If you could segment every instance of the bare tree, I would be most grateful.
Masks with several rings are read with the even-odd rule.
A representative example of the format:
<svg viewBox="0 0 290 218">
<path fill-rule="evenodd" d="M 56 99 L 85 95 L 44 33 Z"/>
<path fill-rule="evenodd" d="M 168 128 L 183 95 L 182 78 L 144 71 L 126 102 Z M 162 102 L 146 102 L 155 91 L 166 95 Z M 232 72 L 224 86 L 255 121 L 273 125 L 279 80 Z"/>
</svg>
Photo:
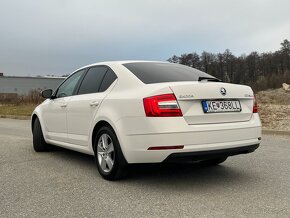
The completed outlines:
<svg viewBox="0 0 290 218">
<path fill-rule="evenodd" d="M 231 53 L 230 49 L 226 49 L 224 53 L 215 54 L 204 51 L 200 55 L 195 52 L 189 54 L 185 53 L 180 56 L 175 55 L 167 61 L 182 64 L 199 69 L 227 82 L 231 82 L 245 84 L 250 84 L 255 89 L 259 89 L 276 88 L 281 86 L 282 82 L 290 83 L 290 42 L 286 39 L 281 43 L 281 47 L 278 51 L 272 52 L 267 52 L 259 54 L 258 52 L 252 52 L 248 55 L 243 54 L 237 57 Z"/>
</svg>

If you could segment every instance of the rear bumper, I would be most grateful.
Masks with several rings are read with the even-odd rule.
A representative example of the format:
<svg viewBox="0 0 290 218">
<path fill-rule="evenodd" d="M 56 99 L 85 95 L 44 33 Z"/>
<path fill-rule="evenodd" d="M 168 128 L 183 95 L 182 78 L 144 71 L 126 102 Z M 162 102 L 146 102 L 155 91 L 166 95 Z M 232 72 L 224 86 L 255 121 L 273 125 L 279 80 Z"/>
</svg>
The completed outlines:
<svg viewBox="0 0 290 218">
<path fill-rule="evenodd" d="M 194 133 L 191 142 L 195 144 L 185 144 L 183 138 L 175 134 L 177 139 L 173 140 L 174 135 L 171 137 L 167 136 L 156 136 L 152 137 L 148 136 L 146 138 L 140 137 L 128 138 L 126 146 L 126 149 L 122 149 L 125 157 L 128 163 L 158 163 L 162 162 L 171 155 L 178 156 L 179 152 L 183 157 L 186 152 L 190 156 L 195 153 L 197 157 L 202 151 L 205 154 L 210 153 L 214 154 L 218 154 L 225 151 L 244 151 L 240 153 L 250 153 L 248 152 L 244 152 L 249 150 L 249 146 L 256 145 L 260 143 L 258 137 L 254 139 L 250 139 L 235 141 L 230 141 L 214 143 L 201 143 L 194 139 Z M 184 145 L 184 149 L 155 150 L 149 150 L 147 149 L 153 145 L 166 146 Z M 222 155 L 223 156 L 227 155 L 224 152 Z M 210 138 L 211 133 L 208 133 Z M 219 141 L 218 139 L 215 140 Z"/>
<path fill-rule="evenodd" d="M 164 162 L 177 161 L 184 161 L 189 160 L 196 161 L 210 159 L 215 158 L 219 158 L 237 155 L 241 154 L 245 154 L 253 152 L 259 147 L 259 143 L 254 145 L 247 146 L 232 148 L 206 151 L 192 152 L 188 152 L 174 153 L 170 154 L 164 161 Z"/>
<path fill-rule="evenodd" d="M 221 151 L 232 151 L 229 155 L 240 154 L 232 152 L 235 151 L 241 151 L 241 153 L 248 153 L 245 151 L 250 151 L 249 146 L 257 145 L 260 144 L 261 132 L 261 123 L 258 114 L 254 114 L 250 121 L 244 122 L 196 125 L 188 125 L 182 117 L 178 117 L 162 119 L 134 118 L 125 118 L 118 121 L 116 126 L 121 147 L 124 155 L 128 163 L 155 163 L 162 162 L 171 156 L 178 156 L 179 154 L 183 157 L 186 152 L 191 156 L 195 153 L 197 157 L 201 153 L 199 152 L 211 153 L 216 156 Z M 177 146 L 179 145 L 184 145 L 183 149 L 155 150 L 148 150 L 149 147 L 159 146 Z"/>
</svg>

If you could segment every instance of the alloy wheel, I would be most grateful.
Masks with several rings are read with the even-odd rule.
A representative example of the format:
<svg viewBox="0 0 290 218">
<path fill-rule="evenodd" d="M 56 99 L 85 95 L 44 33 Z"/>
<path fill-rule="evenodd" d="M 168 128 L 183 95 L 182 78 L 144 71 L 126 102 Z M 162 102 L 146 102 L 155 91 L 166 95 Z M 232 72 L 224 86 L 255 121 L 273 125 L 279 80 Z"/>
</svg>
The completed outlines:
<svg viewBox="0 0 290 218">
<path fill-rule="evenodd" d="M 108 134 L 104 133 L 99 137 L 97 147 L 97 156 L 99 165 L 103 172 L 109 173 L 113 168 L 115 159 L 115 154 L 113 142 L 111 138 Z"/>
</svg>

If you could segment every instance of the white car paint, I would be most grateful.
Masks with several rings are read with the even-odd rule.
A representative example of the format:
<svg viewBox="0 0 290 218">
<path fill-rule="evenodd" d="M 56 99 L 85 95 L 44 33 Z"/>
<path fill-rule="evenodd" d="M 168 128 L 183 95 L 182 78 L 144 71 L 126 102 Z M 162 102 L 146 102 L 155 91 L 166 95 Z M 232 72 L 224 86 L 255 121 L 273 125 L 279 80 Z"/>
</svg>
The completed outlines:
<svg viewBox="0 0 290 218">
<path fill-rule="evenodd" d="M 261 123 L 258 113 L 253 113 L 253 91 L 249 86 L 215 82 L 179 82 L 144 84 L 131 72 L 122 65 L 133 61 L 104 62 L 82 67 L 85 68 L 98 65 L 106 65 L 114 71 L 118 78 L 105 92 L 72 96 L 46 100 L 35 109 L 32 116 L 36 115 L 40 121 L 45 141 L 48 143 L 92 155 L 94 155 L 92 146 L 93 138 L 93 130 L 98 122 L 105 121 L 111 125 L 117 136 L 124 156 L 128 163 L 145 163 L 162 162 L 172 153 L 217 150 L 259 144 L 261 135 Z M 143 102 L 144 97 L 174 93 L 183 114 L 183 117 L 146 117 Z M 238 113 L 205 114 L 201 108 L 201 99 L 218 99 L 240 99 L 243 110 Z M 153 146 L 174 146 L 177 145 L 184 145 L 184 149 L 156 150 L 147 150 Z M 221 96 L 219 91 L 222 86 L 229 92 L 226 97 Z"/>
</svg>

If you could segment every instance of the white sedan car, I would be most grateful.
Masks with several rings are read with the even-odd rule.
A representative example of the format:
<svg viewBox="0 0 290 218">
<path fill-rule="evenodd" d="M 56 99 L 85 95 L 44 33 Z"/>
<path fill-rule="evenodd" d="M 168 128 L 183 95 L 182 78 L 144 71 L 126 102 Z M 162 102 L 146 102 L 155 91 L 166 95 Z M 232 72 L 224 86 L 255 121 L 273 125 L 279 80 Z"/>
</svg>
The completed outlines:
<svg viewBox="0 0 290 218">
<path fill-rule="evenodd" d="M 89 65 L 79 69 L 72 73 L 54 92 L 50 89 L 42 91 L 42 96 L 47 99 L 34 110 L 32 117 L 33 146 L 36 152 L 49 150 L 51 144 L 95 156 L 96 164 L 99 172 L 105 179 L 112 180 L 118 179 L 125 175 L 128 164 L 139 163 L 158 163 L 168 161 L 184 160 L 199 161 L 212 165 L 218 164 L 226 160 L 229 156 L 253 152 L 259 146 L 261 138 L 261 122 L 257 112 L 258 108 L 252 89 L 248 86 L 225 83 L 210 75 L 193 68 L 182 65 L 165 62 L 133 61 L 122 61 L 118 62 L 106 62 Z"/>
</svg>

